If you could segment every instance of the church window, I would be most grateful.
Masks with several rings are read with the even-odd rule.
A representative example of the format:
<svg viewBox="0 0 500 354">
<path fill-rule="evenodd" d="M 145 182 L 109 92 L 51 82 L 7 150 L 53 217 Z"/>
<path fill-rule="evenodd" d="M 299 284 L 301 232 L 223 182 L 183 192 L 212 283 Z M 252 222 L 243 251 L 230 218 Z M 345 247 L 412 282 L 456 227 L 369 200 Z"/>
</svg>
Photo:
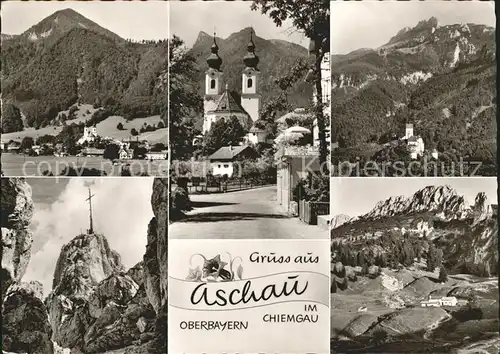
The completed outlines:
<svg viewBox="0 0 500 354">
<path fill-rule="evenodd" d="M 215 79 L 212 79 L 210 83 L 210 87 L 211 89 L 215 89 L 216 83 Z"/>
<path fill-rule="evenodd" d="M 221 165 L 219 163 L 218 168 L 221 168 Z"/>
<path fill-rule="evenodd" d="M 228 164 L 224 164 L 224 168 L 228 168 L 230 166 Z"/>
<path fill-rule="evenodd" d="M 247 81 L 247 87 L 250 88 L 252 87 L 253 81 L 250 77 Z"/>
</svg>

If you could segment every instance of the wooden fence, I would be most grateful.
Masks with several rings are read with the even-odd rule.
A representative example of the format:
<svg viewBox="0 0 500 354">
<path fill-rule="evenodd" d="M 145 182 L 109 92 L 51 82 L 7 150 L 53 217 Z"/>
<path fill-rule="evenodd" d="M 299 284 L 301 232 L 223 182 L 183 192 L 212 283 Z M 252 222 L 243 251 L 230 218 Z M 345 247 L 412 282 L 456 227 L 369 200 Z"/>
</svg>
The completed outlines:
<svg viewBox="0 0 500 354">
<path fill-rule="evenodd" d="M 329 209 L 329 202 L 309 202 L 302 200 L 298 203 L 299 211 L 299 219 L 307 224 L 312 225 L 317 225 L 317 217 L 320 215 L 329 215 L 330 210 Z"/>
<path fill-rule="evenodd" d="M 263 186 L 276 184 L 275 180 L 247 179 L 233 179 L 225 181 L 221 179 L 211 179 L 209 180 L 204 180 L 200 181 L 196 180 L 188 181 L 184 181 L 184 183 L 179 183 L 178 185 L 185 188 L 189 194 L 204 193 L 220 193 L 250 189 Z"/>
</svg>

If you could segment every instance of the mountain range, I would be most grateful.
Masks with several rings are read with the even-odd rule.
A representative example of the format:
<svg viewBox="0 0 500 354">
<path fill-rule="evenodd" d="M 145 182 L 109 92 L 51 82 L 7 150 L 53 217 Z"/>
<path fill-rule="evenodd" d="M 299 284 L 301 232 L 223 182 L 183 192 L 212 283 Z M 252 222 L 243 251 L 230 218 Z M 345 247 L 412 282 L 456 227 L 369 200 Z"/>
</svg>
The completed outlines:
<svg viewBox="0 0 500 354">
<path fill-rule="evenodd" d="M 363 215 L 353 218 L 343 215 L 335 218 L 335 227 L 331 230 L 332 241 L 348 244 L 350 250 L 356 251 L 372 249 L 376 252 L 391 253 L 391 248 L 382 251 L 377 245 L 377 241 L 389 236 L 403 240 L 409 239 L 421 244 L 423 255 L 431 246 L 441 250 L 443 265 L 451 272 L 459 272 L 485 275 L 498 274 L 498 236 L 497 206 L 490 203 L 484 193 L 480 193 L 476 196 L 474 204 L 470 204 L 450 186 L 444 186 L 429 186 L 414 193 L 411 197 L 395 196 L 378 202 L 371 211 Z M 413 264 L 413 257 L 408 265 Z"/>
<path fill-rule="evenodd" d="M 168 56 L 168 41 L 150 41 L 134 42 L 127 40 L 104 28 L 71 9 L 65 9 L 54 13 L 19 35 L 2 34 L 1 71 L 3 100 L 18 107 L 25 117 L 24 126 L 30 127 L 50 124 L 59 112 L 78 102 L 104 106 L 115 114 L 120 114 L 130 118 L 159 114 L 166 97 L 164 93 Z"/>
<path fill-rule="evenodd" d="M 437 19 L 433 17 L 418 23 L 414 28 L 404 28 L 394 35 L 386 44 L 374 49 L 359 49 L 348 54 L 332 56 L 332 115 L 336 117 L 332 124 L 333 138 L 341 149 L 371 146 L 372 151 L 381 150 L 385 144 L 397 137 L 404 136 L 405 123 L 413 123 L 415 133 L 423 138 L 426 148 L 461 156 L 477 157 L 480 161 L 487 159 L 494 161 L 496 154 L 496 83 L 495 28 L 477 24 L 459 24 L 440 26 Z"/>
</svg>

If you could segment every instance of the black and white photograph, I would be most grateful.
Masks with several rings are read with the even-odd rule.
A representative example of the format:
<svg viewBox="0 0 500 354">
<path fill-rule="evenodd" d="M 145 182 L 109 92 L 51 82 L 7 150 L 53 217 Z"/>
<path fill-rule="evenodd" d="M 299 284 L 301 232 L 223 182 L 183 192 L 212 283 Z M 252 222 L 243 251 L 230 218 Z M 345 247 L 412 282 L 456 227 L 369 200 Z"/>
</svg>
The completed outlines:
<svg viewBox="0 0 500 354">
<path fill-rule="evenodd" d="M 167 179 L 138 178 L 22 178 L 1 178 L 2 242 L 2 346 L 4 353 L 151 353 L 164 353 L 166 349 L 167 253 Z"/>
<path fill-rule="evenodd" d="M 168 45 L 168 2 L 154 1 L 143 2 L 61 1 L 3 1 L 1 11 L 1 45 L 2 77 L 1 152 L 2 176 L 168 176 L 167 81 Z"/>
<path fill-rule="evenodd" d="M 324 1 L 289 4 L 280 8 L 282 2 L 255 1 L 251 2 L 211 2 L 170 2 L 171 24 L 169 119 L 169 136 L 171 192 L 170 229 L 169 238 L 244 238 L 249 239 L 328 238 L 329 192 L 330 81 L 329 62 L 329 3 Z"/>
<path fill-rule="evenodd" d="M 331 1 L 331 14 L 332 146 L 332 176 L 382 177 L 497 176 L 496 76 L 495 1 Z"/>
<path fill-rule="evenodd" d="M 117 178 L 13 178 L 1 178 L 2 280 L 2 353 L 64 354 L 75 353 L 166 353 L 167 271 L 167 203 L 168 179 L 138 177 L 129 179 Z"/>
<path fill-rule="evenodd" d="M 500 350 L 499 323 L 498 259 L 498 203 L 496 178 L 487 177 L 431 178 L 331 178 L 331 210 L 333 215 L 331 234 L 331 353 L 365 353 L 372 352 L 395 353 L 496 353 Z"/>
</svg>

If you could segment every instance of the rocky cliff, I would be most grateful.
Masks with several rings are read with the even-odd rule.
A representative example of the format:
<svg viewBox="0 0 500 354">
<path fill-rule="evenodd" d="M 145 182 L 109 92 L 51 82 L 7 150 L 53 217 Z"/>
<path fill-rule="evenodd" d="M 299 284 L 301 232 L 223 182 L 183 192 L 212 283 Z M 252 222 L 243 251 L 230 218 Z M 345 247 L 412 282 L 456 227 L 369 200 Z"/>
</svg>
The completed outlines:
<svg viewBox="0 0 500 354">
<path fill-rule="evenodd" d="M 1 202 L 0 206 L 2 243 L 2 272 L 1 276 L 2 292 L 2 350 L 6 352 L 44 354 L 52 354 L 54 349 L 51 339 L 52 332 L 49 324 L 47 311 L 42 300 L 43 289 L 41 284 L 37 282 L 25 283 L 21 281 L 30 260 L 33 235 L 29 230 L 34 208 L 31 192 L 31 188 L 25 180 L 20 178 L 1 178 Z"/>
<path fill-rule="evenodd" d="M 13 179 L 1 178 L 1 212 L 2 254 L 2 301 L 10 285 L 16 282 L 19 282 L 26 271 L 31 254 L 31 247 L 33 240 L 33 236 L 31 232 L 28 228 L 32 218 L 34 206 L 31 196 L 31 187 L 22 179 Z"/>
</svg>

